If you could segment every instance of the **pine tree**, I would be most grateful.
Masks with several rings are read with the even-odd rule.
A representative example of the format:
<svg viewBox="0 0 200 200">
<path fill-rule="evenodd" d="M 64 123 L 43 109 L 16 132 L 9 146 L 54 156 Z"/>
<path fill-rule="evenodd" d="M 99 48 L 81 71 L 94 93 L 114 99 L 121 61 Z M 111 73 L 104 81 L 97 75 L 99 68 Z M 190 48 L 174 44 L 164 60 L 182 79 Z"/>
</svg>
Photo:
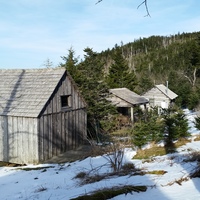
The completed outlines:
<svg viewBox="0 0 200 200">
<path fill-rule="evenodd" d="M 77 68 L 78 58 L 75 57 L 75 52 L 72 47 L 68 50 L 68 54 L 67 56 L 63 56 L 61 57 L 64 61 L 66 63 L 62 64 L 61 65 L 66 68 L 69 73 L 73 76 L 75 76 L 77 71 L 76 68 Z"/>
<path fill-rule="evenodd" d="M 175 110 L 169 109 L 163 114 L 164 119 L 167 136 L 166 139 L 166 143 L 168 144 L 172 144 L 174 140 L 176 140 L 181 138 L 188 137 L 189 136 L 188 129 L 189 129 L 187 119 L 186 120 L 184 113 L 183 114 L 182 110 L 177 110 L 175 113 Z"/>
<path fill-rule="evenodd" d="M 91 48 L 87 48 L 85 49 L 84 50 L 85 54 L 84 56 L 85 60 L 78 65 L 77 68 L 83 78 L 80 80 L 85 80 L 80 84 L 81 91 L 86 101 L 88 106 L 87 110 L 88 118 L 88 130 L 91 136 L 91 134 L 97 138 L 99 138 L 99 134 L 101 131 L 101 120 L 104 120 L 108 114 L 115 112 L 115 108 L 106 100 L 106 96 L 108 92 L 108 88 L 107 85 L 103 80 L 103 65 L 104 63 L 98 57 L 96 52 L 94 52 Z"/>
<path fill-rule="evenodd" d="M 125 87 L 131 90 L 134 90 L 136 83 L 136 77 L 134 73 L 135 72 L 130 72 L 127 62 L 123 57 L 121 51 L 119 47 L 117 47 L 113 59 L 114 63 L 111 66 L 109 70 L 109 73 L 106 79 L 106 81 L 109 87 L 112 88 L 121 88 Z"/>
<path fill-rule="evenodd" d="M 79 68 L 78 59 L 78 57 L 75 57 L 75 52 L 72 47 L 68 50 L 68 54 L 69 55 L 60 57 L 63 59 L 64 63 L 62 63 L 61 62 L 60 67 L 65 67 L 67 71 L 72 77 L 76 83 L 76 84 L 79 88 L 81 91 L 81 85 L 82 87 L 85 82 L 86 82 L 86 78 L 84 74 Z"/>
<path fill-rule="evenodd" d="M 134 125 L 134 127 L 132 131 L 132 134 L 133 144 L 140 148 L 149 142 L 158 142 L 164 139 L 164 125 L 165 125 L 162 120 L 159 119 L 157 113 L 156 115 L 154 111 L 149 111 L 148 114 L 147 121 L 142 121 L 142 120 Z"/>
</svg>

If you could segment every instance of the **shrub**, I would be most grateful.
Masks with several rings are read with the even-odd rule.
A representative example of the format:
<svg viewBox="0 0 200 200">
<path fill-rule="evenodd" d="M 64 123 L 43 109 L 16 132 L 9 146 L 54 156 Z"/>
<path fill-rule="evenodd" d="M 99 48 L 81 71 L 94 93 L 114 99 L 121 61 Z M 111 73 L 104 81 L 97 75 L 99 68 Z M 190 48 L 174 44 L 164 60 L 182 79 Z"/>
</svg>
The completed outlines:
<svg viewBox="0 0 200 200">
<path fill-rule="evenodd" d="M 145 125 L 147 124 L 141 123 L 137 123 L 137 125 L 136 123 L 132 132 L 132 136 L 133 142 L 134 145 L 140 148 L 148 142 L 149 138 L 148 139 L 149 131 L 148 126 Z"/>
<path fill-rule="evenodd" d="M 134 145 L 140 148 L 144 145 L 151 141 L 158 142 L 163 139 L 164 125 L 162 121 L 160 120 L 155 116 L 154 116 L 147 121 L 148 122 L 142 121 L 140 123 L 136 123 L 132 131 L 132 135 L 133 143 Z"/>
<path fill-rule="evenodd" d="M 122 170 L 125 171 L 132 171 L 136 170 L 135 165 L 132 163 L 126 163 L 122 166 Z"/>
<path fill-rule="evenodd" d="M 164 109 L 161 116 L 156 115 L 154 111 L 148 113 L 147 117 L 147 121 L 141 121 L 138 123 L 136 123 L 132 131 L 132 136 L 133 144 L 138 147 L 140 148 L 144 145 L 150 142 L 156 142 L 156 143 L 162 140 L 165 140 L 167 146 L 173 145 L 173 141 L 181 138 L 185 138 L 189 136 L 189 134 L 188 129 L 189 129 L 187 120 L 185 117 L 184 113 L 180 110 L 173 108 L 169 108 L 171 109 Z M 199 120 L 199 125 L 200 123 L 200 118 Z"/>
<path fill-rule="evenodd" d="M 114 172 L 118 172 L 120 171 L 122 167 L 122 163 L 124 156 L 124 147 L 120 146 L 120 144 L 114 143 L 113 144 L 108 147 L 110 148 L 107 148 L 107 152 L 106 153 L 103 157 L 107 160 Z"/>
<path fill-rule="evenodd" d="M 85 172 L 81 172 L 77 174 L 74 178 L 84 179 L 87 175 L 87 173 Z"/>
<path fill-rule="evenodd" d="M 193 151 L 195 152 L 191 152 L 188 156 L 188 158 L 183 161 L 187 162 L 193 162 L 198 161 L 196 162 L 200 163 L 200 152 L 198 151 Z"/>
</svg>

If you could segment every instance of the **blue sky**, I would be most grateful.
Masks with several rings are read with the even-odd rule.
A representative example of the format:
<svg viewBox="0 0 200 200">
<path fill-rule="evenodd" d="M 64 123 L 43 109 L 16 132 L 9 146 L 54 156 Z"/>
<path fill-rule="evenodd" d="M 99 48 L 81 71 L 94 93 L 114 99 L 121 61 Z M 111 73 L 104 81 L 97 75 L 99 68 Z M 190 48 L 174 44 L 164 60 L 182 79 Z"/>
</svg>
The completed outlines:
<svg viewBox="0 0 200 200">
<path fill-rule="evenodd" d="M 146 11 L 144 5 L 137 9 L 137 6 L 144 0 L 104 0 L 95 6 L 96 0 L 9 0 L 0 0 L 0 68 L 41 68 L 45 67 L 44 63 L 49 59 L 53 64 L 53 66 L 57 66 L 62 61 L 61 56 L 67 56 L 68 50 L 72 47 L 78 56 L 83 57 L 83 50 L 87 47 L 93 48 L 94 51 L 99 52 L 113 47 L 117 44 L 132 42 L 141 37 L 148 37 L 152 35 L 161 35 L 165 36 L 185 32 L 191 32 L 200 31 L 200 0 L 148 0 L 149 11 L 152 17 L 145 17 Z"/>
</svg>

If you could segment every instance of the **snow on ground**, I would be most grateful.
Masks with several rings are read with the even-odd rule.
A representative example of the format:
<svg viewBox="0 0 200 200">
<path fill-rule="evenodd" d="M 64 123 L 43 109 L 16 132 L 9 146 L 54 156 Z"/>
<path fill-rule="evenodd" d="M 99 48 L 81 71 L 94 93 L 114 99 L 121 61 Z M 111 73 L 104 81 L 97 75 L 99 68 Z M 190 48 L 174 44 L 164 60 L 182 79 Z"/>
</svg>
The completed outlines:
<svg viewBox="0 0 200 200">
<path fill-rule="evenodd" d="M 126 149 L 125 153 L 124 162 L 130 162 L 134 163 L 136 167 L 144 171 L 163 170 L 168 172 L 163 175 L 154 175 L 150 174 L 146 175 L 112 177 L 112 178 L 102 180 L 98 182 L 84 185 L 80 185 L 79 179 L 73 179 L 80 172 L 82 172 L 97 169 L 99 174 L 110 172 L 111 170 L 106 159 L 102 156 L 90 157 L 84 160 L 71 163 L 59 164 L 30 165 L 23 167 L 0 167 L 0 199 L 5 200 L 13 200 L 17 199 L 22 200 L 67 200 L 102 188 L 123 185 L 145 185 L 149 187 L 146 192 L 135 193 L 124 195 L 115 196 L 112 200 L 133 200 L 131 199 L 146 200 L 150 199 L 159 200 L 189 200 L 200 199 L 200 178 L 190 179 L 179 184 L 174 182 L 186 177 L 194 170 L 197 165 L 197 162 L 185 162 L 188 153 L 195 151 L 200 151 L 200 141 L 193 141 L 179 148 L 177 153 L 154 157 L 150 162 L 145 162 L 142 160 L 132 160 L 132 158 L 136 152 L 131 149 Z M 194 118 L 196 117 L 195 113 L 185 110 L 189 123 L 191 135 L 199 134 L 199 130 L 194 128 Z M 37 170 L 22 170 L 19 168 L 40 168 Z"/>
</svg>

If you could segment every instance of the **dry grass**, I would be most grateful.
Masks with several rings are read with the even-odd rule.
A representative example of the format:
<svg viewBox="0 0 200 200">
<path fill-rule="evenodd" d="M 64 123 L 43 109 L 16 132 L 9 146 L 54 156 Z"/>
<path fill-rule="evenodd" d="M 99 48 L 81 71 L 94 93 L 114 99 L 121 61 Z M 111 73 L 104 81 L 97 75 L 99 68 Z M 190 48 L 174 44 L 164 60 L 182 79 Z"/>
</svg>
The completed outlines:
<svg viewBox="0 0 200 200">
<path fill-rule="evenodd" d="M 31 171 L 34 170 L 42 170 L 42 172 L 46 172 L 46 169 L 51 168 L 55 168 L 51 166 L 47 166 L 49 167 L 44 167 L 30 168 L 17 168 L 17 170 Z"/>
<path fill-rule="evenodd" d="M 186 162 L 198 162 L 197 168 L 196 166 L 194 170 L 190 175 L 190 178 L 200 178 L 200 151 L 194 151 L 190 153 L 189 152 L 188 157 L 183 161 Z"/>
<path fill-rule="evenodd" d="M 195 141 L 200 141 L 200 135 L 197 135 L 194 140 Z"/>
<path fill-rule="evenodd" d="M 132 163 L 125 163 L 120 170 L 121 171 L 116 171 L 108 173 L 102 174 L 98 174 L 98 169 L 95 169 L 95 168 L 87 172 L 85 171 L 80 172 L 73 178 L 75 179 L 79 179 L 80 181 L 80 185 L 90 184 L 91 183 L 98 182 L 102 180 L 110 178 L 114 176 L 119 176 L 134 175 L 138 175 L 138 173 L 142 175 L 144 175 L 144 173 L 137 169 L 136 169 L 134 164 Z"/>
<path fill-rule="evenodd" d="M 200 151 L 193 151 L 195 152 L 191 152 L 188 156 L 188 158 L 183 161 L 188 162 L 198 162 L 198 164 L 196 168 L 194 170 L 190 175 L 191 178 L 200 178 Z"/>
<path fill-rule="evenodd" d="M 0 167 L 6 167 L 4 166 L 9 167 L 15 167 L 26 166 L 26 164 L 21 164 L 6 162 L 0 161 Z"/>
<path fill-rule="evenodd" d="M 123 127 L 123 128 L 116 130 L 111 133 L 110 132 L 111 136 L 118 137 L 125 137 L 130 135 L 131 129 L 132 128 L 127 127 Z"/>
<path fill-rule="evenodd" d="M 81 178 L 81 182 L 80 185 L 90 184 L 93 183 L 98 182 L 107 178 L 108 178 L 109 175 L 105 174 L 101 175 L 97 174 L 89 176 L 91 175 L 87 174 L 83 177 L 79 178 L 80 180 Z M 77 177 L 78 176 L 74 177 L 77 178 Z"/>
<path fill-rule="evenodd" d="M 1 161 L 0 162 L 0 167 L 3 167 L 7 165 L 9 163 Z"/>
<path fill-rule="evenodd" d="M 194 161 L 200 162 L 200 152 L 198 151 L 194 151 L 190 153 L 189 152 L 188 158 L 183 161 L 187 162 L 196 162 Z"/>
<path fill-rule="evenodd" d="M 159 156 L 166 155 L 166 149 L 164 147 L 154 146 L 149 149 L 142 150 L 138 150 L 136 155 L 132 158 L 137 159 L 148 159 L 155 156 Z"/>
<path fill-rule="evenodd" d="M 120 171 L 112 172 L 104 174 L 98 174 L 98 173 L 90 175 L 90 173 L 93 171 L 84 172 L 86 171 L 80 172 L 73 178 L 78 179 L 76 178 L 80 179 L 80 185 L 90 184 L 96 182 L 98 182 L 102 180 L 111 178 L 114 176 L 124 176 L 128 175 L 133 176 L 140 175 L 142 176 L 146 174 L 163 175 L 166 173 L 167 173 L 167 171 L 161 170 L 148 171 L 146 172 L 140 170 L 134 167 L 136 166 L 132 163 L 125 163 L 122 167 Z"/>
<path fill-rule="evenodd" d="M 159 175 L 163 175 L 167 173 L 167 171 L 161 170 L 155 170 L 153 171 L 149 171 L 144 173 L 146 174 L 150 174 Z"/>
<path fill-rule="evenodd" d="M 176 148 L 180 148 L 179 147 L 184 145 L 192 141 L 184 138 L 181 138 L 181 139 L 177 141 L 177 142 L 167 146 L 162 147 L 160 146 L 155 145 L 157 144 L 152 145 L 152 147 L 148 149 L 142 150 L 141 149 L 137 151 L 137 154 L 132 158 L 137 159 L 148 159 L 152 157 L 158 156 L 162 156 L 167 154 L 170 153 L 174 153 L 176 152 Z"/>
<path fill-rule="evenodd" d="M 174 142 L 174 146 L 175 148 L 179 148 L 179 147 L 184 145 L 190 142 L 191 142 L 191 140 L 186 138 L 183 138 L 179 139 L 175 144 Z"/>
<path fill-rule="evenodd" d="M 163 187 L 167 186 L 171 186 L 175 184 L 177 184 L 181 186 L 183 182 L 185 182 L 189 180 L 191 178 L 187 177 L 183 177 L 179 179 L 168 183 L 169 184 L 164 185 L 160 185 Z"/>
</svg>

